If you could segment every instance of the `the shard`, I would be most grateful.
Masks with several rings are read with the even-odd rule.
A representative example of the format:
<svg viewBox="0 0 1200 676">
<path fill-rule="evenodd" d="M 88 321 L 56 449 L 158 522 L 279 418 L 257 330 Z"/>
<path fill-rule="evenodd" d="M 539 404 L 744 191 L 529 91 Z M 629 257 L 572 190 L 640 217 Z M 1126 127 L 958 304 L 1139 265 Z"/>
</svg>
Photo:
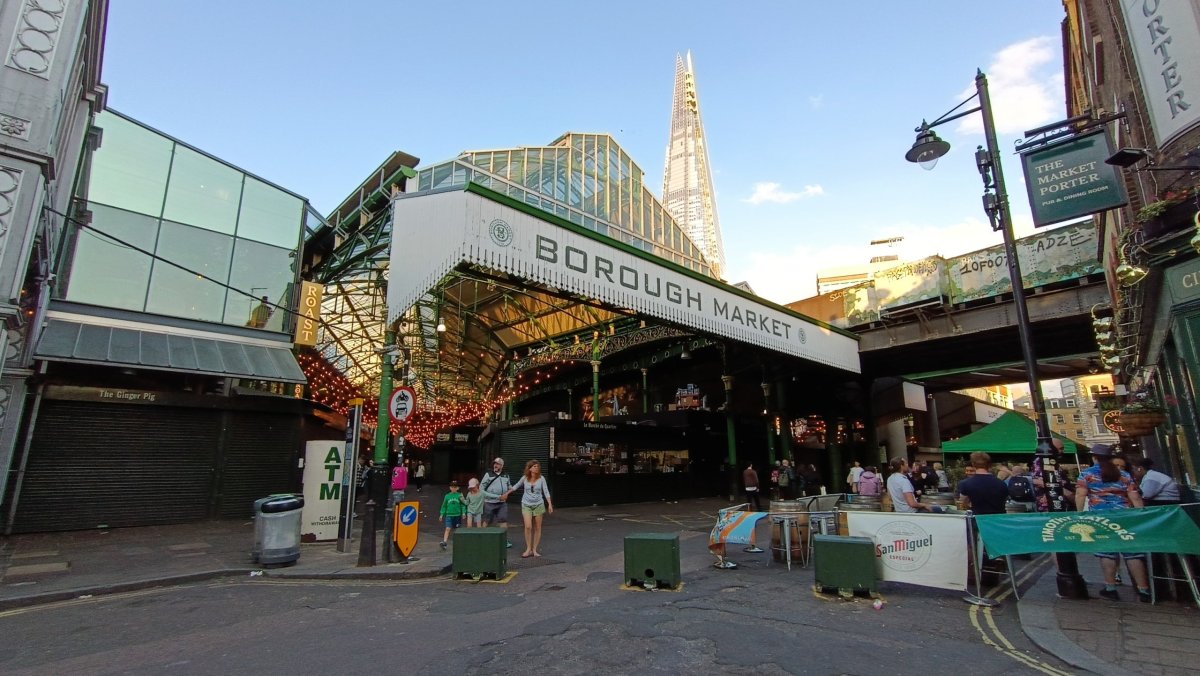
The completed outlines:
<svg viewBox="0 0 1200 676">
<path fill-rule="evenodd" d="M 692 58 L 690 51 L 684 56 L 677 56 L 669 143 L 667 147 L 664 174 L 663 205 L 699 249 L 716 276 L 723 279 L 725 258 L 705 134 L 701 116 Z"/>
</svg>

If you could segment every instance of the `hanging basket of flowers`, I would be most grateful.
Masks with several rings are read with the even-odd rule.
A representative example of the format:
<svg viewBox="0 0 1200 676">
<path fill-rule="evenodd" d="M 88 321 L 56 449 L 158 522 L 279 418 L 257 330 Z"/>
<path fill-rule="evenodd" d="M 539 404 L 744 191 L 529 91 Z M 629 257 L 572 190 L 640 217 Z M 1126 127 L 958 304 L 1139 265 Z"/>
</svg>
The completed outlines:
<svg viewBox="0 0 1200 676">
<path fill-rule="evenodd" d="M 1162 407 L 1148 402 L 1140 401 L 1127 404 L 1120 410 L 1119 423 L 1122 429 L 1121 434 L 1127 436 L 1142 436 L 1151 434 L 1156 427 L 1167 420 L 1166 412 Z"/>
</svg>

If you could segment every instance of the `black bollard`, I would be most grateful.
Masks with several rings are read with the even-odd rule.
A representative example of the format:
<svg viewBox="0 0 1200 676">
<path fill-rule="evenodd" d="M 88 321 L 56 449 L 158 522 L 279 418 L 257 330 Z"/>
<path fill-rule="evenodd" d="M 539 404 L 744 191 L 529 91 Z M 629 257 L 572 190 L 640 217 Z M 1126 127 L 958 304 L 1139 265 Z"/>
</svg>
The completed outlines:
<svg viewBox="0 0 1200 676">
<path fill-rule="evenodd" d="M 357 564 L 358 567 L 370 567 L 376 565 L 375 550 L 375 529 L 374 516 L 375 502 L 372 500 L 368 500 L 365 505 L 365 513 L 363 521 L 363 530 L 360 542 L 360 547 L 359 556 Z"/>
</svg>

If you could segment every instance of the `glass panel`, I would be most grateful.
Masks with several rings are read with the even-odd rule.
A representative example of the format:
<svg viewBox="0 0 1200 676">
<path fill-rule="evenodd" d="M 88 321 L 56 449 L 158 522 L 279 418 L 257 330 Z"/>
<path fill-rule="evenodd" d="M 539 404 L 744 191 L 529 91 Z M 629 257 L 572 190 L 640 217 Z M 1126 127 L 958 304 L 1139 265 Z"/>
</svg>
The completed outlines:
<svg viewBox="0 0 1200 676">
<path fill-rule="evenodd" d="M 97 116 L 97 125 L 103 129 L 103 143 L 93 156 L 87 197 L 92 201 L 156 217 L 161 215 L 174 142 L 113 114 L 105 112 Z"/>
<path fill-rule="evenodd" d="M 163 215 L 163 219 L 196 226 L 230 235 L 234 234 L 241 193 L 243 174 L 217 161 L 185 147 L 176 145 Z"/>
<path fill-rule="evenodd" d="M 528 149 L 526 152 L 526 175 L 523 181 L 523 185 L 534 190 L 539 190 L 541 181 L 541 153 L 540 149 Z"/>
<path fill-rule="evenodd" d="M 470 180 L 470 171 L 462 164 L 458 162 L 453 162 L 453 172 L 452 185 L 463 185 Z"/>
<path fill-rule="evenodd" d="M 570 182 L 569 187 L 568 204 L 575 207 L 580 207 L 582 204 L 582 182 L 583 154 L 581 150 L 572 150 L 571 157 L 570 174 L 569 178 Z"/>
<path fill-rule="evenodd" d="M 224 323 L 228 324 L 279 331 L 285 330 L 289 313 L 260 302 L 263 300 L 292 309 L 291 286 L 294 280 L 292 250 L 237 238 L 234 244 L 233 262 L 229 282 L 231 287 L 247 292 L 252 296 L 230 291 L 225 302 Z"/>
<path fill-rule="evenodd" d="M 507 174 L 509 167 L 509 155 L 507 151 L 496 153 L 493 162 L 493 173 L 501 176 L 507 178 Z"/>
<path fill-rule="evenodd" d="M 551 197 L 555 197 L 555 152 L 548 149 L 542 152 L 542 157 L 540 181 L 540 191 L 546 196 Z"/>
<path fill-rule="evenodd" d="M 418 191 L 425 191 L 431 189 L 432 185 L 432 177 L 433 173 L 432 169 L 425 169 L 419 172 L 418 187 Z"/>
<path fill-rule="evenodd" d="M 523 184 L 525 176 L 525 159 L 523 150 L 514 150 L 511 154 L 509 173 L 510 180 L 518 184 Z"/>
<path fill-rule="evenodd" d="M 568 166 L 567 164 L 568 152 L 565 148 L 558 148 L 555 153 L 556 170 L 555 171 L 555 182 L 554 195 L 555 199 L 561 202 L 566 202 L 567 198 L 568 175 Z"/>
<path fill-rule="evenodd" d="M 292 195 L 251 177 L 246 177 L 237 229 L 237 236 L 294 250 L 298 245 L 300 222 L 304 205 L 303 201 Z"/>
<path fill-rule="evenodd" d="M 226 292 L 224 287 L 161 261 L 155 261 L 151 278 L 151 287 L 145 311 L 174 316 L 216 322 L 222 321 Z M 158 256 L 223 283 L 227 282 L 233 238 L 208 231 L 163 220 L 156 252 Z"/>
<path fill-rule="evenodd" d="M 448 163 L 433 167 L 433 173 L 432 188 L 439 188 L 447 185 L 451 175 L 451 165 Z"/>
<path fill-rule="evenodd" d="M 138 311 L 142 311 L 149 282 L 152 257 L 117 243 L 91 230 L 80 229 L 75 244 L 74 254 L 66 287 L 61 296 L 67 300 Z M 90 202 L 89 207 L 93 214 L 92 227 L 148 250 L 153 250 L 158 228 L 158 219 Z"/>
</svg>

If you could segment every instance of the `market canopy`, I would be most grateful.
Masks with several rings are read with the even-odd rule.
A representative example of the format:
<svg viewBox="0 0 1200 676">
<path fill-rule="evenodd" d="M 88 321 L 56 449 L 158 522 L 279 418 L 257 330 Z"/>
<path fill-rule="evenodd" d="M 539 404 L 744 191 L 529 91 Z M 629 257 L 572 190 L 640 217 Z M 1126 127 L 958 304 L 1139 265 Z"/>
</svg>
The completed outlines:
<svg viewBox="0 0 1200 676">
<path fill-rule="evenodd" d="M 1033 454 L 1037 449 L 1037 429 L 1034 421 L 1015 411 L 1007 411 L 994 421 L 974 432 L 958 439 L 941 443 L 943 452 L 952 453 L 967 453 L 981 451 L 991 454 Z M 1062 442 L 1066 453 L 1078 453 L 1087 449 L 1069 438 L 1052 432 L 1052 436 Z"/>
</svg>

